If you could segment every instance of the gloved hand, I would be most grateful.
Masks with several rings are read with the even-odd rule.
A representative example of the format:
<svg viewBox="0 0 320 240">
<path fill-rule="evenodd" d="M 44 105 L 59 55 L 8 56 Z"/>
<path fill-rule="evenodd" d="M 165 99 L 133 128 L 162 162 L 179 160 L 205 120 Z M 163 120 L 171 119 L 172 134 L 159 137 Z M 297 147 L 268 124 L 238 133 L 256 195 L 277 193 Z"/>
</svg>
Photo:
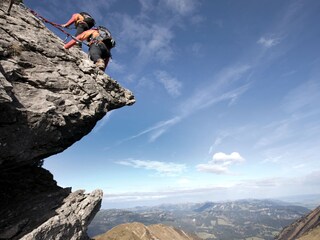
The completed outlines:
<svg viewBox="0 0 320 240">
<path fill-rule="evenodd" d="M 61 27 L 66 28 L 67 28 L 66 24 L 62 24 Z"/>
</svg>

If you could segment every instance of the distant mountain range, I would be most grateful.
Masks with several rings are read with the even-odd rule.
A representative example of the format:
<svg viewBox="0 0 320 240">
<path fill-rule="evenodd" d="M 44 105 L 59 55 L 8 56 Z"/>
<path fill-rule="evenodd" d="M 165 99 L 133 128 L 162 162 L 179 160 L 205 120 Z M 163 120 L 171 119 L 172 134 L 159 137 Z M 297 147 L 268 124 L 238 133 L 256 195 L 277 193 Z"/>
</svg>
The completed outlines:
<svg viewBox="0 0 320 240">
<path fill-rule="evenodd" d="M 106 232 L 119 224 L 137 222 L 143 223 L 148 226 L 154 224 L 163 224 L 177 228 L 185 232 L 195 233 L 200 238 L 209 240 L 214 239 L 254 239 L 258 240 L 262 239 L 269 240 L 273 239 L 282 229 L 301 217 L 310 212 L 310 209 L 303 207 L 280 201 L 266 200 L 257 200 L 251 199 L 249 200 L 243 200 L 228 202 L 211 202 L 192 204 L 193 203 L 164 205 L 153 207 L 142 207 L 126 210 L 102 210 L 96 215 L 88 229 L 89 236 L 95 236 Z"/>
<path fill-rule="evenodd" d="M 125 240 L 202 240 L 194 234 L 190 234 L 183 231 L 170 226 L 159 224 L 147 226 L 141 223 L 133 222 L 135 223 L 130 223 L 122 224 L 117 226 L 105 233 L 95 237 L 94 236 L 94 240 L 120 240 L 118 239 Z"/>
<path fill-rule="evenodd" d="M 305 195 L 299 195 L 287 196 L 279 198 L 277 199 L 285 202 L 294 203 L 292 204 L 303 206 L 308 208 L 312 210 L 316 208 L 316 207 L 320 205 L 320 194 L 309 194 Z"/>
</svg>

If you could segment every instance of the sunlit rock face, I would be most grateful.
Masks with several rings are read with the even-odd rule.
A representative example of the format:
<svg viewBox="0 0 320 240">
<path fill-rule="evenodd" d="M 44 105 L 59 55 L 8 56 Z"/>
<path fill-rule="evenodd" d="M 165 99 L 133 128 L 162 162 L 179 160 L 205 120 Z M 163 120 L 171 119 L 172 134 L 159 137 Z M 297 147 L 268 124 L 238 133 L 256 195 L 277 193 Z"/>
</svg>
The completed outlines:
<svg viewBox="0 0 320 240">
<path fill-rule="evenodd" d="M 104 234 L 94 237 L 95 240 L 116 240 L 120 239 L 127 240 L 167 240 L 171 239 L 178 240 L 202 240 L 194 234 L 187 233 L 179 229 L 169 226 L 161 224 L 156 224 L 148 226 L 138 222 L 131 223 L 120 224 Z"/>
<path fill-rule="evenodd" d="M 43 159 L 54 154 L 61 152 L 90 132 L 96 124 L 108 111 L 135 103 L 133 94 L 94 66 L 85 53 L 76 48 L 68 50 L 63 49 L 63 41 L 56 36 L 40 21 L 22 6 L 13 5 L 10 15 L 5 14 L 10 0 L 1 0 L 0 5 L 0 180 L 0 239 L 87 239 L 86 227 L 100 207 L 102 196 L 102 192 L 98 190 L 89 194 L 79 191 L 72 193 L 70 188 L 62 188 L 57 185 L 51 173 L 41 167 Z"/>
<path fill-rule="evenodd" d="M 312 211 L 308 214 L 302 217 L 288 226 L 283 229 L 276 238 L 278 240 L 297 240 L 295 239 L 304 240 L 319 240 L 320 238 L 320 206 L 317 207 L 317 208 Z"/>
</svg>

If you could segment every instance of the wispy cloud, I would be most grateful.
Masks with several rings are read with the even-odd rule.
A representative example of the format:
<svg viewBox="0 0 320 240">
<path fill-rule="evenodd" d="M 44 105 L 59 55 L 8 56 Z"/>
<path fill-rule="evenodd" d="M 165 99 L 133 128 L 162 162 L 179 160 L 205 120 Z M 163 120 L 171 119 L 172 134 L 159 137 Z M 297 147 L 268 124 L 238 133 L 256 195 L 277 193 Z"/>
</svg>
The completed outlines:
<svg viewBox="0 0 320 240">
<path fill-rule="evenodd" d="M 163 199 L 171 197 L 182 197 L 190 195 L 199 195 L 203 194 L 207 195 L 209 191 L 210 192 L 217 192 L 221 191 L 226 190 L 230 187 L 227 186 L 220 186 L 216 185 L 218 186 L 205 187 L 193 188 L 174 188 L 166 190 L 160 190 L 152 192 L 127 192 L 111 194 L 106 194 L 104 197 L 105 202 L 122 201 L 126 202 L 131 200 L 136 201 L 140 201 L 141 199 L 146 200 Z"/>
<path fill-rule="evenodd" d="M 168 9 L 172 11 L 181 15 L 187 15 L 193 12 L 198 2 L 197 0 L 164 0 L 164 3 L 167 5 Z"/>
<path fill-rule="evenodd" d="M 281 142 L 282 144 L 291 142 L 293 143 L 298 141 L 300 142 L 304 137 L 304 144 L 313 139 L 320 131 L 319 125 L 317 119 L 320 115 L 320 111 L 317 104 L 320 100 L 320 84 L 314 81 L 307 81 L 299 86 L 291 90 L 288 94 L 284 96 L 282 103 L 279 110 L 283 110 L 286 115 L 282 119 L 272 122 L 257 130 L 257 133 L 264 134 L 260 139 L 256 141 L 255 147 L 268 147 L 275 146 Z"/>
<path fill-rule="evenodd" d="M 125 71 L 126 67 L 122 64 L 119 62 L 115 60 L 111 60 L 109 64 L 111 65 L 112 69 L 112 71 L 120 73 L 123 73 Z"/>
<path fill-rule="evenodd" d="M 183 164 L 178 164 L 171 162 L 165 162 L 155 161 L 145 160 L 127 159 L 129 160 L 125 160 L 116 162 L 118 164 L 119 164 L 132 167 L 137 168 L 156 171 L 159 175 L 166 176 L 175 176 L 179 175 L 185 171 L 187 167 Z"/>
<path fill-rule="evenodd" d="M 143 12 L 152 10 L 156 4 L 156 0 L 139 0 L 140 4 L 141 4 L 142 10 Z"/>
<path fill-rule="evenodd" d="M 164 26 L 157 25 L 153 25 L 149 30 L 149 37 L 146 42 L 142 42 L 143 46 L 140 50 L 138 55 L 140 60 L 141 59 L 149 59 L 152 57 L 159 60 L 164 62 L 165 61 L 169 60 L 172 56 L 173 54 L 173 50 L 170 45 L 171 40 L 173 39 L 173 35 L 172 31 L 168 28 Z"/>
<path fill-rule="evenodd" d="M 295 165 L 291 168 L 297 169 L 300 169 L 305 167 L 305 165 L 303 162 L 302 164 Z"/>
<path fill-rule="evenodd" d="M 196 10 L 198 5 L 198 1 L 192 0 L 169 0 L 159 1 L 155 0 L 149 1 L 143 0 L 139 0 L 140 6 L 140 11 L 137 15 L 129 16 L 128 14 L 114 13 L 112 22 L 116 22 L 119 30 L 118 38 L 121 45 L 121 49 L 116 49 L 123 53 L 126 52 L 135 52 L 132 60 L 135 72 L 140 72 L 147 65 L 155 62 L 165 63 L 173 59 L 175 53 L 173 41 L 176 36 L 175 28 L 184 25 L 186 20 L 197 22 L 201 21 L 200 16 L 196 17 Z"/>
<path fill-rule="evenodd" d="M 201 109 L 209 107 L 216 103 L 227 100 L 232 100 L 243 94 L 250 86 L 246 81 L 245 76 L 251 68 L 249 65 L 242 65 L 238 66 L 234 66 L 223 69 L 222 71 L 212 78 L 214 79 L 207 85 L 200 89 L 196 90 L 194 94 L 189 98 L 184 101 L 179 107 L 181 115 L 186 116 L 190 115 Z M 240 85 L 240 86 L 234 83 L 239 83 L 240 80 L 243 80 L 244 84 Z"/>
<path fill-rule="evenodd" d="M 283 109 L 289 112 L 290 113 L 298 111 L 308 110 L 312 109 L 317 108 L 317 103 L 319 103 L 320 101 L 320 84 L 318 80 L 319 79 L 315 80 L 312 80 L 306 81 L 302 84 L 297 87 L 293 89 L 284 97 L 282 105 Z"/>
<path fill-rule="evenodd" d="M 149 133 L 151 134 L 150 141 L 154 141 L 155 140 L 165 132 L 172 126 L 176 124 L 181 121 L 181 118 L 179 117 L 174 117 L 174 118 L 164 121 L 159 122 L 157 123 L 153 126 L 137 134 L 125 139 L 120 142 L 131 140 Z"/>
<path fill-rule="evenodd" d="M 263 163 L 277 163 L 283 159 L 283 156 L 281 155 L 277 155 L 279 156 L 270 156 L 266 158 L 262 161 L 260 162 Z"/>
<path fill-rule="evenodd" d="M 110 119 L 112 112 L 108 112 L 106 116 L 101 120 L 99 121 L 97 125 L 94 129 L 93 131 L 96 133 L 97 132 L 101 130 L 104 126 Z"/>
<path fill-rule="evenodd" d="M 149 201 L 153 201 L 159 199 L 164 199 L 168 197 L 167 195 L 163 194 L 158 194 L 154 193 L 151 195 L 152 194 L 143 193 L 145 194 L 137 193 L 127 193 L 129 194 L 123 193 L 125 194 L 109 194 L 104 196 L 104 201 L 109 202 L 130 202 Z"/>
<path fill-rule="evenodd" d="M 181 93 L 182 83 L 175 78 L 169 75 L 167 72 L 163 71 L 157 71 L 155 74 L 158 80 L 164 87 L 171 96 L 176 97 L 180 95 Z"/>
<path fill-rule="evenodd" d="M 274 122 L 264 127 L 264 131 L 265 133 L 263 137 L 259 139 L 255 145 L 255 147 L 259 148 L 269 146 L 275 144 L 276 144 L 280 141 L 286 139 L 284 138 L 289 138 L 292 133 L 292 129 L 290 126 L 294 120 L 289 118 L 290 119 L 286 119 Z"/>
<path fill-rule="evenodd" d="M 201 172 L 205 172 L 217 174 L 230 174 L 229 166 L 234 165 L 234 164 L 244 162 L 245 160 L 238 152 L 234 152 L 229 155 L 222 152 L 219 152 L 214 154 L 212 160 L 205 164 L 199 164 L 196 166 L 197 170 Z"/>
<path fill-rule="evenodd" d="M 300 34 L 299 28 L 301 30 L 305 28 L 304 18 L 301 15 L 308 14 L 307 11 L 303 12 L 302 10 L 306 4 L 306 2 L 302 0 L 292 0 L 288 6 L 286 11 L 282 17 L 277 21 L 277 25 L 275 25 L 271 32 L 267 33 L 260 37 L 257 43 L 261 45 L 266 48 L 270 48 L 275 46 L 279 44 L 286 39 L 291 35 Z M 281 50 L 282 51 L 288 50 L 288 45 Z M 289 42 L 285 42 L 289 45 Z"/>
<path fill-rule="evenodd" d="M 137 134 L 126 139 L 125 141 L 129 140 L 151 133 L 150 140 L 154 141 L 164 133 L 171 127 L 178 123 L 184 119 L 202 109 L 207 108 L 213 105 L 223 101 L 229 101 L 229 103 L 234 103 L 235 100 L 249 89 L 250 83 L 246 82 L 245 76 L 251 68 L 247 65 L 243 65 L 230 68 L 224 69 L 221 73 L 217 75 L 211 83 L 211 84 L 199 89 L 189 98 L 184 100 L 183 103 L 179 105 L 176 111 L 177 115 L 170 119 L 165 121 L 158 122 L 153 126 L 144 130 Z M 243 80 L 244 84 L 234 87 L 234 85 L 237 85 L 239 80 Z"/>
<path fill-rule="evenodd" d="M 256 42 L 267 48 L 270 48 L 280 43 L 280 39 L 276 38 L 270 38 L 262 37 Z"/>
<path fill-rule="evenodd" d="M 217 146 L 218 146 L 222 143 L 223 137 L 219 136 L 215 138 L 214 142 L 210 147 L 208 153 L 211 154 Z"/>
<path fill-rule="evenodd" d="M 122 30 L 119 34 L 119 38 L 122 42 L 122 47 L 121 51 L 125 51 L 130 48 L 131 51 L 135 49 L 137 50 L 136 58 L 135 63 L 136 72 L 148 63 L 156 61 L 165 62 L 171 59 L 173 55 L 173 50 L 171 42 L 174 37 L 174 35 L 171 29 L 171 26 L 167 26 L 160 23 L 155 22 L 151 23 L 148 21 L 144 21 L 144 19 L 139 16 L 132 17 L 127 15 L 117 15 Z"/>
<path fill-rule="evenodd" d="M 191 51 L 193 54 L 193 56 L 200 57 L 204 56 L 204 52 L 205 52 L 202 44 L 198 43 L 193 43 L 191 47 Z"/>
<path fill-rule="evenodd" d="M 242 95 L 251 87 L 251 83 L 248 81 L 249 77 L 247 74 L 255 70 L 253 68 L 259 67 L 259 63 L 252 64 L 235 65 L 226 68 L 221 71 L 212 78 L 211 84 L 204 86 L 201 88 L 196 90 L 192 96 L 180 103 L 176 110 L 176 115 L 169 120 L 154 124 L 154 126 L 142 131 L 129 139 L 142 136 L 150 133 L 149 140 L 154 141 L 164 134 L 168 129 L 184 119 L 200 110 L 213 106 L 213 105 L 223 101 L 228 101 L 230 105 L 235 104 L 238 99 Z M 285 15 L 280 21 L 280 25 L 273 29 L 273 33 L 265 34 L 256 42 L 267 48 L 275 46 L 283 40 L 286 35 L 286 27 L 297 14 L 301 6 L 301 1 L 296 1 L 298 4 L 293 4 Z M 134 24 L 125 24 L 125 27 L 131 28 L 136 30 L 132 31 L 131 30 L 132 36 L 143 35 L 149 39 L 147 42 L 140 42 L 140 47 L 149 46 L 151 49 L 147 52 L 153 52 L 153 55 L 157 55 L 154 51 L 160 50 L 166 52 L 161 46 L 157 44 L 157 37 L 153 37 L 152 30 L 150 34 L 150 29 L 155 29 L 163 27 L 162 25 L 156 26 L 146 26 L 142 23 L 142 30 L 140 30 L 139 22 Z M 166 5 L 172 7 L 174 11 L 181 13 L 191 13 L 196 6 L 197 5 L 191 4 L 190 10 L 185 9 L 183 1 L 171 1 L 167 0 Z M 174 37 L 171 26 L 169 28 L 165 27 L 166 30 L 162 32 L 169 31 L 170 38 L 167 39 L 166 43 L 169 44 Z M 279 138 L 285 134 L 285 125 L 284 125 L 278 129 L 277 136 Z M 163 129 L 161 126 L 163 122 L 171 121 L 171 119 L 180 119 L 171 124 L 165 124 Z M 260 141 L 259 146 L 265 146 L 268 144 L 268 139 L 266 138 Z M 258 55 L 262 58 L 264 53 Z M 142 50 L 140 54 L 144 55 Z M 162 35 L 160 30 L 159 36 Z M 126 31 L 126 37 L 128 32 Z M 184 1 L 186 3 L 189 1 Z"/>
</svg>

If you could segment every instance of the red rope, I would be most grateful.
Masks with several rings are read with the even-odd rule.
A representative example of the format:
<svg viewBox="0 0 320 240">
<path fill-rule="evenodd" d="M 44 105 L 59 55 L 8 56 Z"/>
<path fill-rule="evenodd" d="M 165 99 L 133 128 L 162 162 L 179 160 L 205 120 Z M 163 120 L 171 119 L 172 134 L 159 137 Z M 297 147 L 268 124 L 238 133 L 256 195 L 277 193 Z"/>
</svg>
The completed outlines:
<svg viewBox="0 0 320 240">
<path fill-rule="evenodd" d="M 76 37 L 74 37 L 69 33 L 62 29 L 60 25 L 50 21 L 43 17 L 33 10 L 31 9 L 28 10 L 35 16 L 44 22 L 51 24 L 53 26 L 58 29 L 65 34 L 70 37 L 74 38 Z"/>
</svg>

